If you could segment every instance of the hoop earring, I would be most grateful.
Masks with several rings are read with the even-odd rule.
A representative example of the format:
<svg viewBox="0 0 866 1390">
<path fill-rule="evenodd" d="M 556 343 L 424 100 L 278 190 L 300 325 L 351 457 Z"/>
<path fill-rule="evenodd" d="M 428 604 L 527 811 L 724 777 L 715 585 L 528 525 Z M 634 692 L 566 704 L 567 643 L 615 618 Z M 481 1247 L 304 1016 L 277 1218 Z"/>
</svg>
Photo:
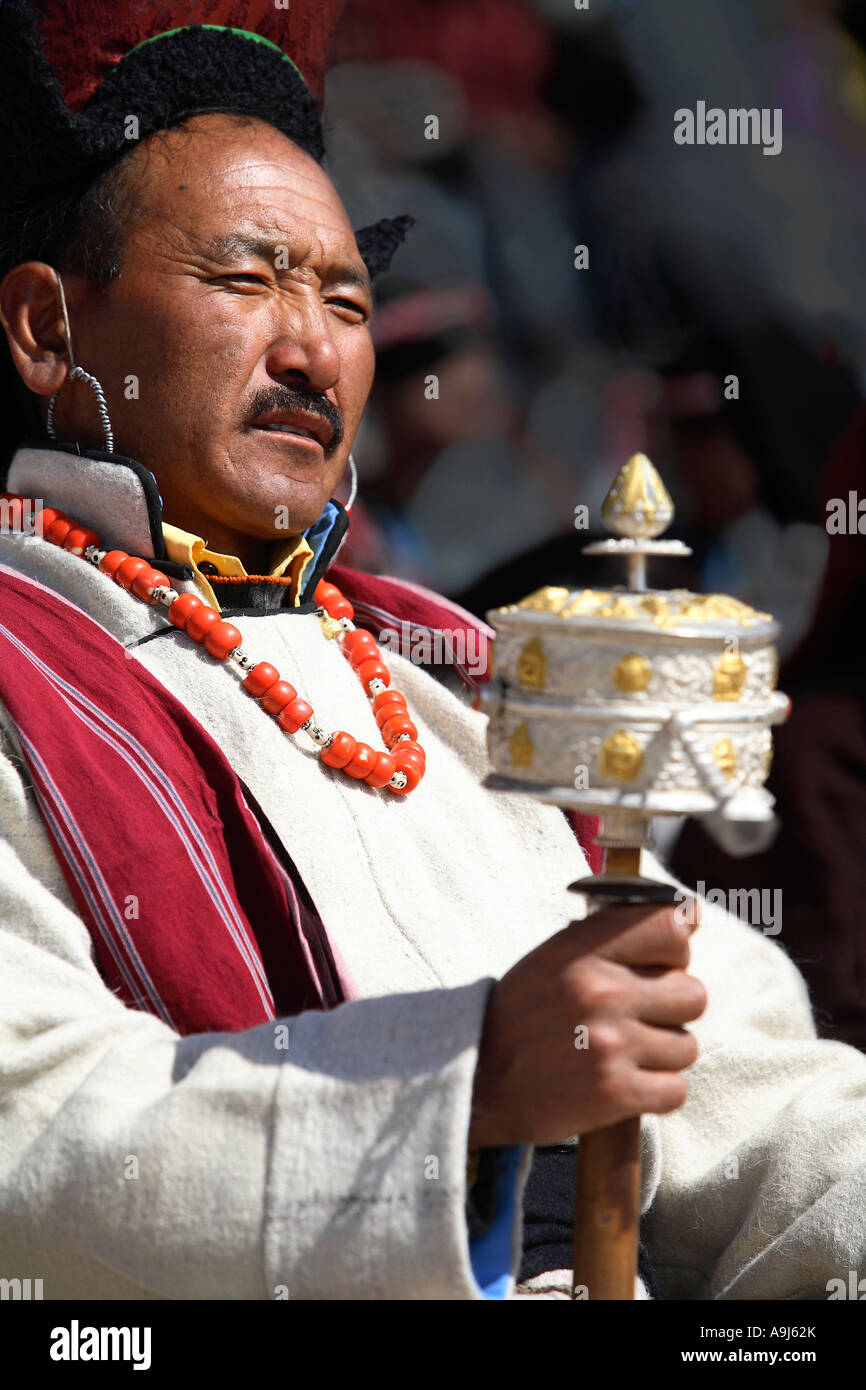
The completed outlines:
<svg viewBox="0 0 866 1390">
<path fill-rule="evenodd" d="M 99 413 L 105 436 L 105 452 L 112 455 L 114 451 L 113 434 L 103 388 L 97 378 L 75 363 L 72 348 L 71 330 L 62 281 L 59 272 L 55 272 L 66 336 L 66 341 L 71 371 L 67 380 L 76 378 L 85 381 L 94 392 Z M 50 398 L 47 411 L 46 428 L 49 438 L 57 440 L 54 424 L 55 407 L 59 391 Z"/>
<path fill-rule="evenodd" d="M 350 451 L 348 462 L 350 471 L 351 481 L 349 496 L 345 505 L 345 511 L 350 515 L 353 506 L 358 494 L 358 471 L 353 456 Z"/>
<path fill-rule="evenodd" d="M 76 378 L 85 381 L 95 393 L 97 407 L 105 436 L 105 452 L 111 455 L 114 451 L 113 434 L 104 393 L 99 380 L 76 364 L 72 369 L 68 379 Z M 47 433 L 52 440 L 57 438 L 54 426 L 54 416 L 55 406 L 59 391 L 51 397 L 48 407 L 46 425 Z"/>
</svg>

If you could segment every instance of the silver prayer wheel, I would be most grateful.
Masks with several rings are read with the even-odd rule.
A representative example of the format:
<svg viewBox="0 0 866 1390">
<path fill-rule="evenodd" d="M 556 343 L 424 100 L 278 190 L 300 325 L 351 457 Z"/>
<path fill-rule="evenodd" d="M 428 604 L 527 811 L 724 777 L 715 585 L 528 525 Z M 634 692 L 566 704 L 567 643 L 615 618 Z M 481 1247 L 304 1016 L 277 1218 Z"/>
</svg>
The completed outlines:
<svg viewBox="0 0 866 1390">
<path fill-rule="evenodd" d="M 659 539 L 675 517 L 672 500 L 650 460 L 638 453 L 621 468 L 601 508 L 612 538 L 585 546 L 584 554 L 620 555 L 626 562 L 627 585 L 610 589 L 542 588 L 519 602 L 486 614 L 496 633 L 491 677 L 481 699 L 489 718 L 487 737 L 491 770 L 484 784 L 492 789 L 513 791 L 603 818 L 597 841 L 605 850 L 605 871 L 569 885 L 596 906 L 630 903 L 672 903 L 679 895 L 670 885 L 641 877 L 641 849 L 649 844 L 653 816 L 694 815 L 711 818 L 717 838 L 734 854 L 764 848 L 774 831 L 773 799 L 764 787 L 772 751 L 771 725 L 787 718 L 790 703 L 777 689 L 776 627 L 773 617 L 729 596 L 647 588 L 647 560 L 654 556 L 691 554 L 680 541 Z M 639 1116 L 579 1140 L 575 1226 L 574 1297 L 621 1300 L 634 1298 L 639 1214 Z"/>
</svg>

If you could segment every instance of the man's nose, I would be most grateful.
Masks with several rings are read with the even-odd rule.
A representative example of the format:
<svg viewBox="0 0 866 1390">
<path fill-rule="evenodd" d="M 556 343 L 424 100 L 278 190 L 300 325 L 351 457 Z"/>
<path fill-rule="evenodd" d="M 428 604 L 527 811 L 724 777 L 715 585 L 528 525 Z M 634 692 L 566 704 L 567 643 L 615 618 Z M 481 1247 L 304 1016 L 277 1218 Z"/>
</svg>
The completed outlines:
<svg viewBox="0 0 866 1390">
<path fill-rule="evenodd" d="M 266 365 L 271 376 L 278 380 L 288 379 L 302 382 L 312 390 L 324 392 L 336 385 L 340 375 L 340 360 L 325 306 L 311 298 L 303 305 L 294 305 L 284 324 L 279 337 L 274 338 L 267 352 Z"/>
</svg>

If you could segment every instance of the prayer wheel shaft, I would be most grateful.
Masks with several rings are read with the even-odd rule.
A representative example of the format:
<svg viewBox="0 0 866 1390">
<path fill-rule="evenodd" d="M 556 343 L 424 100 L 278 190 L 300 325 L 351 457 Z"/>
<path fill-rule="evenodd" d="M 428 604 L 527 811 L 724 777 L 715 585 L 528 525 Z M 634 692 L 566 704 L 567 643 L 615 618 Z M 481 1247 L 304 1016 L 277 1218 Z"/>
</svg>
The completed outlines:
<svg viewBox="0 0 866 1390">
<path fill-rule="evenodd" d="M 574 1232 L 573 1298 L 615 1301 L 634 1300 L 638 1250 L 640 1179 L 640 1117 L 633 1117 L 610 1127 L 583 1135 L 579 1140 Z M 637 877 L 640 872 L 640 847 L 609 846 L 605 858 L 605 876 Z"/>
<path fill-rule="evenodd" d="M 640 1179 L 640 1116 L 582 1136 L 579 1142 L 574 1237 L 574 1276 L 573 1297 L 595 1300 L 629 1301 L 634 1299 L 637 1268 Z"/>
</svg>

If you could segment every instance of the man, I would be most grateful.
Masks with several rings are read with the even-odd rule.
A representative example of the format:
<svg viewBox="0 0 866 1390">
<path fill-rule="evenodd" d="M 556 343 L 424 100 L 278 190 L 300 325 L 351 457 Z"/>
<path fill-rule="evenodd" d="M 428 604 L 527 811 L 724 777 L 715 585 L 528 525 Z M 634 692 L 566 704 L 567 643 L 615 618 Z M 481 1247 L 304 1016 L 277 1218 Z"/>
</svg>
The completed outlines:
<svg viewBox="0 0 866 1390">
<path fill-rule="evenodd" d="M 630 1115 L 645 1114 L 643 1200 L 648 1247 L 663 1296 L 824 1297 L 828 1280 L 864 1263 L 866 1062 L 846 1047 L 816 1042 L 801 978 L 778 947 L 710 907 L 693 942 L 696 977 L 689 974 L 690 931 L 670 910 L 605 912 L 568 927 L 577 902 L 564 888 L 587 865 L 560 812 L 484 791 L 484 718 L 430 674 L 393 652 L 387 662 L 425 752 L 426 775 L 408 796 L 405 776 L 379 788 L 344 775 L 236 686 L 233 670 L 162 613 L 187 595 L 207 596 L 226 626 L 236 618 L 251 663 L 272 662 L 315 712 L 307 724 L 382 746 L 370 699 L 317 607 L 346 519 L 330 498 L 344 470 L 372 377 L 368 276 L 340 199 L 316 160 L 235 94 L 152 132 L 123 163 L 118 272 L 102 280 L 84 256 L 93 226 L 50 261 L 20 253 L 0 284 L 0 311 L 16 372 L 65 446 L 41 439 L 15 450 L 7 489 L 66 516 L 99 534 L 75 549 L 11 526 L 0 539 L 0 1013 L 4 1123 L 0 1145 L 0 1259 L 5 1277 L 37 1273 L 51 1298 L 475 1298 L 510 1294 L 521 1264 L 520 1198 L 534 1144 L 555 1145 Z M 148 559 L 159 573 L 141 601 L 99 567 L 109 547 Z M 559 1247 L 524 1291 L 560 1293 L 569 1279 Z M 356 619 L 383 599 L 353 577 Z M 246 40 L 221 34 L 242 67 Z M 590 1046 L 573 1045 L 582 1023 Z"/>
</svg>

